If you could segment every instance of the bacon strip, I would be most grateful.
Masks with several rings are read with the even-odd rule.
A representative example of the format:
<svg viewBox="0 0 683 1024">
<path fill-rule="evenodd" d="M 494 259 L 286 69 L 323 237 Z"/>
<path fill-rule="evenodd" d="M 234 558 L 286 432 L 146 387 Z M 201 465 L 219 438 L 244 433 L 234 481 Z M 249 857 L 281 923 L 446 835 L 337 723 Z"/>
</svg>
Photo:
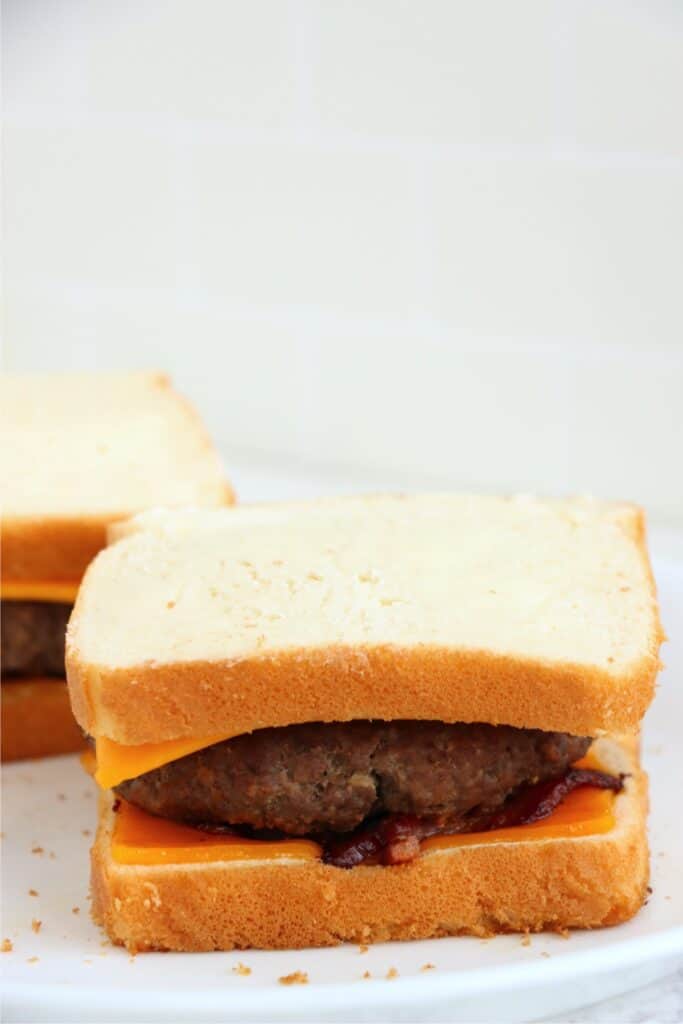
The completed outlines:
<svg viewBox="0 0 683 1024">
<path fill-rule="evenodd" d="M 348 835 L 342 836 L 328 834 L 321 838 L 324 863 L 347 869 L 363 864 L 387 864 L 407 863 L 419 854 L 421 840 L 437 834 L 448 835 L 487 831 L 531 823 L 548 817 L 570 792 L 585 785 L 619 792 L 623 787 L 624 776 L 615 776 L 595 770 L 574 768 L 567 771 L 563 776 L 523 787 L 507 800 L 503 808 L 491 812 L 484 809 L 456 818 L 443 816 L 423 818 L 407 815 L 391 815 L 375 821 Z"/>
</svg>

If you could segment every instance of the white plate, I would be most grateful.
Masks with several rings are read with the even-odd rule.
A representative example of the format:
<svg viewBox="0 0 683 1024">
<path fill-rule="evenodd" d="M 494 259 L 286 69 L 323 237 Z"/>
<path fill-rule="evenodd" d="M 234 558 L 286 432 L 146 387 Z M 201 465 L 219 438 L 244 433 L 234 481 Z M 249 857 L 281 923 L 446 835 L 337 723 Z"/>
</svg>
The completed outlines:
<svg viewBox="0 0 683 1024">
<path fill-rule="evenodd" d="M 683 621 L 683 562 L 666 555 L 655 560 L 664 620 L 673 638 L 664 651 L 667 667 L 645 729 L 644 759 L 651 776 L 652 897 L 636 919 L 615 929 L 573 934 L 568 941 L 554 935 L 534 936 L 526 946 L 518 935 L 484 941 L 465 938 L 377 946 L 362 954 L 355 945 L 328 950 L 199 954 L 146 954 L 134 958 L 107 944 L 89 919 L 87 895 L 89 834 L 95 823 L 95 792 L 74 757 L 12 765 L 4 770 L 3 915 L 2 936 L 13 940 L 13 952 L 2 955 L 6 1021 L 295 1021 L 443 1021 L 530 1020 L 566 1011 L 633 989 L 668 974 L 683 962 L 683 830 L 680 825 L 683 760 L 680 732 L 683 721 L 683 649 L 680 632 Z M 308 985 L 281 986 L 278 979 L 297 970 L 308 973 Z M 240 960 L 252 970 L 248 977 L 232 972 Z M 31 929 L 32 918 L 43 921 L 37 934 Z M 398 977 L 385 977 L 393 967 Z M 420 970 L 428 962 L 434 969 Z"/>
</svg>

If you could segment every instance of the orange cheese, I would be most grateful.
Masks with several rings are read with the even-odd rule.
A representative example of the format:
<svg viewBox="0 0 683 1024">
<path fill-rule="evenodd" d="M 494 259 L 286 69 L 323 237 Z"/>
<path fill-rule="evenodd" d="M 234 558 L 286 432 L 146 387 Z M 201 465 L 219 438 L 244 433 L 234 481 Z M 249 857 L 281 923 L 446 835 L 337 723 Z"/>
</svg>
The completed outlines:
<svg viewBox="0 0 683 1024">
<path fill-rule="evenodd" d="M 75 600 L 80 585 L 79 581 L 14 581 L 2 580 L 0 584 L 0 597 L 4 600 L 16 600 L 39 601 L 73 604 Z"/>
<path fill-rule="evenodd" d="M 444 850 L 466 846 L 507 842 L 576 837 L 607 833 L 614 827 L 614 793 L 609 790 L 602 790 L 591 787 L 584 787 L 571 792 L 550 816 L 537 822 L 485 832 L 451 836 L 435 836 L 422 841 L 421 850 Z"/>
<path fill-rule="evenodd" d="M 190 738 L 135 745 L 125 745 L 101 736 L 96 739 L 96 750 L 97 768 L 95 772 L 95 780 L 102 788 L 112 788 L 126 780 L 134 778 L 163 765 L 221 741 L 231 738 L 232 733 L 222 733 L 199 738 Z"/>
<path fill-rule="evenodd" d="M 149 865 L 216 862 L 230 860 L 267 860 L 281 858 L 317 860 L 323 852 L 317 843 L 303 839 L 272 841 L 251 840 L 238 837 L 215 835 L 153 816 L 122 800 L 116 818 L 112 840 L 112 856 L 116 862 L 124 864 Z M 596 835 L 610 831 L 614 825 L 614 792 L 586 787 L 573 791 L 550 816 L 536 823 L 486 832 L 452 836 L 437 836 L 423 841 L 420 848 L 423 852 L 454 849 L 458 847 Z"/>
<path fill-rule="evenodd" d="M 238 837 L 209 833 L 150 815 L 122 799 L 116 815 L 111 847 L 113 859 L 118 863 L 141 865 L 175 864 L 274 859 L 317 860 L 322 850 L 317 843 L 304 839 L 291 839 L 275 841 L 253 840 Z"/>
</svg>

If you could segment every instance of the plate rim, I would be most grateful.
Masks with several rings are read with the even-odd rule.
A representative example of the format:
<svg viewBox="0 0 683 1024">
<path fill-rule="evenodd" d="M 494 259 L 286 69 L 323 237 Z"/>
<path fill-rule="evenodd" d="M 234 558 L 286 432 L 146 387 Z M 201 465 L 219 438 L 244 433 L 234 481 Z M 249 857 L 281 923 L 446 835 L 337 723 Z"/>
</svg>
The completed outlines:
<svg viewBox="0 0 683 1024">
<path fill-rule="evenodd" d="M 445 997 L 474 998 L 485 990 L 499 994 L 507 991 L 558 984 L 580 974 L 582 978 L 595 978 L 615 968 L 628 969 L 683 954 L 683 927 L 682 923 L 648 935 L 609 942 L 603 946 L 517 964 L 485 965 L 463 971 L 448 969 L 427 976 L 413 975 L 395 978 L 389 986 L 384 978 L 338 982 L 315 982 L 289 989 L 287 1011 L 312 1009 L 323 994 L 341 1010 L 352 1010 L 358 1005 L 364 1008 L 391 1007 L 423 1000 L 423 989 L 428 989 L 430 1003 Z M 225 1000 L 226 988 L 185 988 L 171 991 L 157 987 L 126 989 L 89 985 L 42 983 L 28 985 L 18 980 L 3 983 L 4 1000 L 15 999 L 25 1014 L 33 1007 L 49 1004 L 56 1011 L 63 1012 L 86 1005 L 94 1013 L 115 1003 L 117 1011 L 126 1013 L 153 1003 L 156 1016 L 172 1011 L 185 1012 L 187 999 L 193 1013 L 225 1012 L 225 1005 L 218 1006 L 218 1000 Z M 236 1012 L 258 1009 L 263 1013 L 282 1008 L 283 986 L 274 981 L 252 990 L 230 988 L 230 1020 Z"/>
</svg>

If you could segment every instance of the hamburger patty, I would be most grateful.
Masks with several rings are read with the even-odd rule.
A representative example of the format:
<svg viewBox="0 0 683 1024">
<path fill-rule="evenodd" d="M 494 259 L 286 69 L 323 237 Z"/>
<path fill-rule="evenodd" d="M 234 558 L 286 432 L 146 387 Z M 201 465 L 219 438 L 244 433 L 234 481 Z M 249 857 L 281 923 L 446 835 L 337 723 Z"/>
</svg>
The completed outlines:
<svg viewBox="0 0 683 1024">
<path fill-rule="evenodd" d="M 389 812 L 417 815 L 462 814 L 476 808 L 497 808 L 518 785 L 559 775 L 586 752 L 592 740 L 560 733 L 481 724 L 451 724 L 424 721 L 356 722 L 345 723 L 314 723 L 261 730 L 213 745 L 118 785 L 119 795 L 155 815 L 190 823 L 247 825 L 259 829 L 275 829 L 294 836 L 326 831 L 351 831 L 369 817 Z"/>
<path fill-rule="evenodd" d="M 66 628 L 72 605 L 51 602 L 11 600 L 2 602 L 0 610 L 0 657 L 2 665 L 2 676 L 43 675 L 64 677 L 64 649 Z"/>
</svg>

